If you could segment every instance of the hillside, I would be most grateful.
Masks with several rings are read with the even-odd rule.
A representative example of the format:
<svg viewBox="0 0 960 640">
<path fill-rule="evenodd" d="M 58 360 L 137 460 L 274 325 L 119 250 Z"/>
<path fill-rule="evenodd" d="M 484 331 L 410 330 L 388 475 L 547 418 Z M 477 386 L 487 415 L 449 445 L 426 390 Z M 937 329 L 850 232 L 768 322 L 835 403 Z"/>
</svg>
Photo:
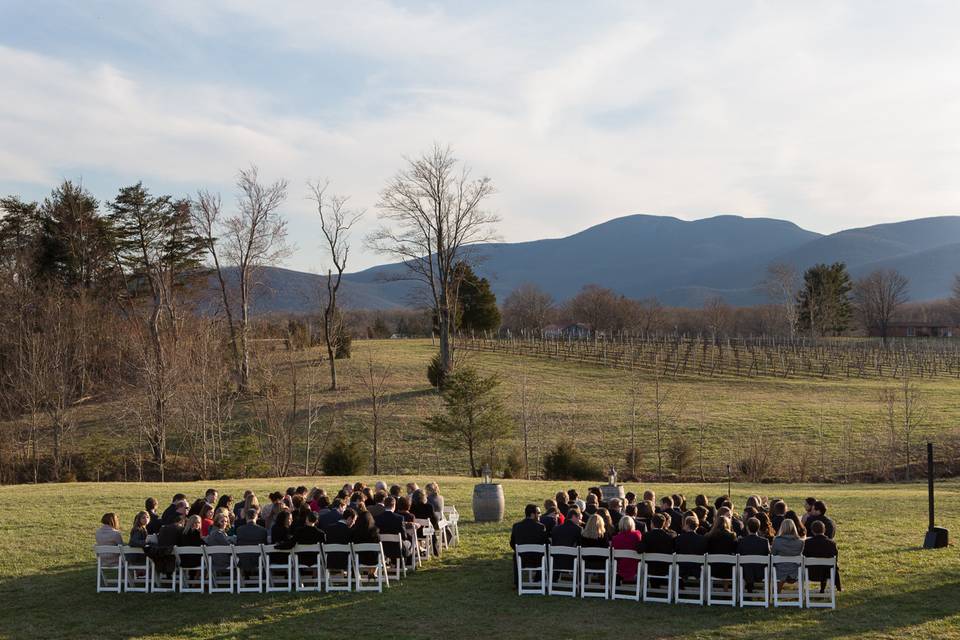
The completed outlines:
<svg viewBox="0 0 960 640">
<path fill-rule="evenodd" d="M 567 237 L 516 243 L 492 243 L 476 248 L 482 259 L 476 271 L 490 280 L 494 291 L 501 301 L 520 284 L 532 281 L 559 300 L 569 299 L 585 284 L 598 283 L 633 298 L 657 296 L 665 305 L 698 306 L 711 296 L 720 296 L 733 305 L 756 304 L 765 300 L 756 286 L 769 262 L 787 262 L 802 270 L 818 262 L 845 261 L 854 277 L 876 268 L 897 268 L 911 280 L 910 298 L 919 301 L 948 296 L 954 273 L 960 272 L 960 216 L 941 216 L 846 230 L 828 235 L 817 234 L 784 220 L 726 215 L 691 221 L 652 215 L 629 215 L 597 225 Z M 415 282 L 395 280 L 406 272 L 402 265 L 388 264 L 345 275 L 343 304 L 355 308 L 387 308 L 418 305 L 424 298 Z M 267 270 L 257 304 L 257 312 L 304 312 L 315 308 L 316 290 L 323 286 L 323 276 L 280 269 Z"/>
</svg>

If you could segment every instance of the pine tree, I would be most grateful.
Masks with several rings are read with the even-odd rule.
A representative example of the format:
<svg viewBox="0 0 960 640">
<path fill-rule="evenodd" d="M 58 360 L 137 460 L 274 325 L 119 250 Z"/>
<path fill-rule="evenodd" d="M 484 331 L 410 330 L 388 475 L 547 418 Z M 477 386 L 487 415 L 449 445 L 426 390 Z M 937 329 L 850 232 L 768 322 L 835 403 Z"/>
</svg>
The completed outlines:
<svg viewBox="0 0 960 640">
<path fill-rule="evenodd" d="M 457 325 L 460 330 L 484 332 L 497 330 L 501 323 L 501 316 L 495 296 L 487 279 L 479 277 L 468 264 L 461 262 L 457 266 L 458 295 L 457 300 Z"/>
<path fill-rule="evenodd" d="M 804 282 L 798 298 L 798 319 L 800 326 L 806 329 L 811 335 L 822 336 L 831 333 L 838 336 L 848 328 L 852 314 L 852 307 L 850 297 L 852 285 L 849 275 L 843 262 L 838 262 L 831 265 L 818 264 L 808 269 L 804 275 Z"/>
</svg>

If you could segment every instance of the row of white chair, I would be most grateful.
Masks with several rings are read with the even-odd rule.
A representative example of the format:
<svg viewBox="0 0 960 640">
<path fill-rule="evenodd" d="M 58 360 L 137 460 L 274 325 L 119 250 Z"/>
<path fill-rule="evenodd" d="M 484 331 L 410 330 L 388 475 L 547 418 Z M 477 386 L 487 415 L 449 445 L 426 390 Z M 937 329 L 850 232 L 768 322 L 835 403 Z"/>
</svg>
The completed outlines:
<svg viewBox="0 0 960 640">
<path fill-rule="evenodd" d="M 382 591 L 384 586 L 390 586 L 391 577 L 397 582 L 408 572 L 400 534 L 381 534 L 379 543 L 297 545 L 290 549 L 277 549 L 275 545 L 233 545 L 172 548 L 175 571 L 169 574 L 162 573 L 154 560 L 146 555 L 143 549 L 121 545 L 96 545 L 94 549 L 97 559 L 97 592 L 186 593 L 247 593 L 303 591 Z M 402 550 L 389 556 L 384 553 L 383 543 L 392 543 L 392 548 Z M 361 557 L 368 558 L 371 554 L 377 559 L 373 564 L 361 562 Z M 346 567 L 339 569 L 331 568 L 330 558 L 340 559 L 335 565 Z M 245 568 L 240 565 L 242 560 L 251 565 Z"/>
<path fill-rule="evenodd" d="M 518 594 L 554 595 L 586 598 L 591 597 L 665 603 L 709 605 L 780 607 L 836 608 L 836 558 L 808 558 L 801 556 L 746 556 L 722 554 L 695 555 L 643 553 L 627 550 L 554 546 L 550 545 L 518 545 L 515 551 Z M 617 583 L 616 576 L 618 560 L 633 560 L 639 563 L 635 581 Z M 794 589 L 782 589 L 778 583 L 777 565 L 796 566 L 798 578 Z M 826 586 L 821 594 L 819 580 L 810 580 L 809 571 L 814 567 L 829 572 Z M 763 579 L 754 581 L 753 590 L 748 590 L 743 571 L 750 566 L 759 573 L 762 568 Z M 716 577 L 716 567 L 726 565 L 730 571 L 730 578 Z M 681 563 L 685 574 L 695 573 L 692 583 L 681 576 Z"/>
</svg>

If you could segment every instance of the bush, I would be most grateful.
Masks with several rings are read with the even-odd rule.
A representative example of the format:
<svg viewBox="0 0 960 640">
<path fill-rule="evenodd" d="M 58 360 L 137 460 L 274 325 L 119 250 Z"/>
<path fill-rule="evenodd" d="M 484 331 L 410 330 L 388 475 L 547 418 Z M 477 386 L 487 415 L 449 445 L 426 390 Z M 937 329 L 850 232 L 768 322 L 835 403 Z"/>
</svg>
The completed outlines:
<svg viewBox="0 0 960 640">
<path fill-rule="evenodd" d="M 434 388 L 443 389 L 446 379 L 441 364 L 441 358 L 438 352 L 431 360 L 427 369 L 427 376 L 430 383 Z"/>
<path fill-rule="evenodd" d="M 522 449 L 515 447 L 509 451 L 504 464 L 503 478 L 524 478 L 526 474 Z"/>
<path fill-rule="evenodd" d="M 347 329 L 341 325 L 338 330 L 337 341 L 337 346 L 334 355 L 334 359 L 348 359 L 351 357 L 352 341 L 352 337 Z"/>
<path fill-rule="evenodd" d="M 751 442 L 746 448 L 743 456 L 737 461 L 737 468 L 741 475 L 751 482 L 760 482 L 766 479 L 769 475 L 773 467 L 773 463 L 766 446 L 756 442 Z"/>
<path fill-rule="evenodd" d="M 355 444 L 341 437 L 336 439 L 322 457 L 322 463 L 324 475 L 335 476 L 352 476 L 362 472 L 365 462 L 365 458 L 363 454 Z"/>
<path fill-rule="evenodd" d="M 589 480 L 598 478 L 602 475 L 596 465 L 578 453 L 573 443 L 568 440 L 563 440 L 544 457 L 544 471 L 545 479 L 552 480 Z"/>
<path fill-rule="evenodd" d="M 695 451 L 694 446 L 682 436 L 679 436 L 668 445 L 667 455 L 671 466 L 676 475 L 678 480 L 682 481 L 685 472 L 689 472 L 693 464 Z"/>
</svg>

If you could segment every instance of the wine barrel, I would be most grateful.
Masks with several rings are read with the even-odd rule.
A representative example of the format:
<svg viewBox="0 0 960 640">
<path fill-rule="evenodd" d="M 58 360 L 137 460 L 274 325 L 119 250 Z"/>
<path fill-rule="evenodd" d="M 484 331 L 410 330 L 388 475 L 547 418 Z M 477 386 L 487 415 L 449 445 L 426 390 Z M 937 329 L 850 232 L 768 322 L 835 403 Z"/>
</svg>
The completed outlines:
<svg viewBox="0 0 960 640">
<path fill-rule="evenodd" d="M 501 485 L 493 483 L 482 483 L 475 485 L 473 497 L 473 506 L 474 520 L 478 522 L 499 522 L 503 520 L 505 506 L 504 493 Z"/>
</svg>

